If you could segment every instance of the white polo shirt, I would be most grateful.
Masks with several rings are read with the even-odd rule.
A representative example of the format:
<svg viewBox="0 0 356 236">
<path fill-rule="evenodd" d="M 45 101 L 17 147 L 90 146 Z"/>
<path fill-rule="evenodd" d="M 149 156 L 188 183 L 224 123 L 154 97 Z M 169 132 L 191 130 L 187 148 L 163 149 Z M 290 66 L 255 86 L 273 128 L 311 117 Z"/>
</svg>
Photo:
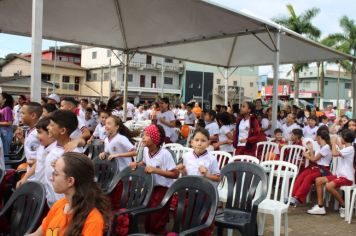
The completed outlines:
<svg viewBox="0 0 356 236">
<path fill-rule="evenodd" d="M 295 129 L 300 129 L 300 126 L 295 123 L 292 123 L 294 124 L 288 126 L 286 122 L 282 127 L 283 134 L 283 138 L 288 141 L 290 141 L 292 133 L 292 130 Z"/>
<path fill-rule="evenodd" d="M 271 137 L 273 133 L 272 131 L 272 127 L 268 129 L 266 128 L 268 128 L 269 125 L 271 121 L 266 118 L 263 118 L 261 122 L 261 128 L 263 129 L 267 129 L 267 130 L 264 131 L 265 135 L 269 137 Z"/>
<path fill-rule="evenodd" d="M 107 136 L 107 131 L 106 133 L 105 125 L 102 125 L 100 122 L 96 127 L 93 133 L 93 136 L 102 140 L 106 140 L 105 139 Z"/>
<path fill-rule="evenodd" d="M 183 155 L 183 165 L 185 166 L 187 173 L 187 175 L 191 175 L 202 176 L 200 172 L 199 171 L 199 167 L 201 166 L 205 166 L 203 167 L 207 168 L 209 174 L 218 175 L 220 175 L 220 172 L 217 159 L 207 151 L 200 155 L 198 155 L 193 151 L 191 151 L 184 154 Z"/>
<path fill-rule="evenodd" d="M 233 127 L 230 125 L 225 125 L 220 127 L 219 136 L 219 142 L 228 140 L 227 134 L 233 132 Z M 219 151 L 233 152 L 234 149 L 232 144 L 223 144 L 225 145 L 220 145 L 219 149 L 221 150 Z"/>
<path fill-rule="evenodd" d="M 184 124 L 190 125 L 194 125 L 195 123 L 196 117 L 194 113 L 192 111 L 189 115 L 187 112 L 185 112 L 184 117 Z"/>
<path fill-rule="evenodd" d="M 248 137 L 250 126 L 250 120 L 248 119 L 241 119 L 238 129 L 239 129 L 238 144 L 237 146 L 246 146 L 246 142 L 242 143 L 241 144 L 240 139 L 247 139 Z"/>
<path fill-rule="evenodd" d="M 354 148 L 352 145 L 344 148 L 340 150 L 339 151 L 341 155 L 342 156 L 338 157 L 336 173 L 337 178 L 338 177 L 343 177 L 349 180 L 354 182 L 354 180 L 355 170 L 353 166 L 354 156 Z"/>
<path fill-rule="evenodd" d="M 164 148 L 160 148 L 155 154 L 151 155 L 147 147 L 145 147 L 143 151 L 143 162 L 147 165 L 145 166 L 150 166 L 161 169 L 165 171 L 170 171 L 175 169 L 176 165 L 170 152 Z M 159 186 L 170 187 L 171 185 L 174 181 L 174 179 L 167 178 L 157 174 L 154 174 L 154 184 L 155 186 Z"/>
<path fill-rule="evenodd" d="M 34 180 L 38 181 L 44 184 L 45 183 L 44 178 L 45 180 L 45 162 L 46 158 L 52 149 L 56 146 L 56 142 L 54 142 L 46 147 L 45 147 L 42 145 L 41 144 L 37 150 L 36 163 L 35 175 Z"/>
<path fill-rule="evenodd" d="M 27 131 L 26 134 L 24 142 L 24 149 L 26 160 L 36 160 L 37 152 L 38 147 L 39 149 L 40 143 L 37 137 L 37 131 L 35 127 L 33 127 L 33 128 Z M 28 180 L 33 180 L 35 179 L 34 175 L 33 175 L 29 177 Z M 29 165 L 27 168 L 27 171 L 31 170 L 30 169 Z"/>
<path fill-rule="evenodd" d="M 166 137 L 171 138 L 174 132 L 174 128 L 168 126 L 160 122 L 160 119 L 163 118 L 164 118 L 166 122 L 171 122 L 176 120 L 173 112 L 169 110 L 167 111 L 162 113 L 161 111 L 157 112 L 157 124 L 161 125 L 163 128 L 165 132 Z"/>
<path fill-rule="evenodd" d="M 313 138 L 311 139 L 316 140 L 316 137 L 317 131 L 319 127 L 317 126 L 316 126 L 312 128 L 308 125 L 309 126 L 305 126 L 303 129 L 303 134 L 304 138 Z"/>
<path fill-rule="evenodd" d="M 61 146 L 57 145 L 57 142 L 54 142 L 54 146 L 52 147 L 44 161 L 44 171 L 45 169 L 43 182 L 46 190 L 46 194 L 47 204 L 51 207 L 55 202 L 64 197 L 64 195 L 55 193 L 52 184 L 51 180 L 53 173 L 54 169 L 52 166 L 53 162 L 57 160 L 62 156 L 64 152 L 64 148 Z M 80 153 L 77 148 L 72 151 Z"/>
<path fill-rule="evenodd" d="M 330 166 L 330 164 L 332 160 L 332 152 L 330 146 L 327 144 L 320 148 L 319 152 L 318 153 L 317 151 L 315 155 L 317 155 L 319 153 L 321 154 L 322 158 L 317 161 L 316 163 L 319 165 L 326 166 Z"/>
<path fill-rule="evenodd" d="M 218 124 L 214 121 L 215 122 L 211 122 L 207 124 L 206 123 L 205 129 L 208 130 L 210 136 L 214 135 L 218 135 L 220 132 Z"/>
<path fill-rule="evenodd" d="M 112 154 L 116 154 L 129 152 L 135 150 L 135 148 L 133 144 L 129 141 L 129 139 L 122 135 L 118 133 L 114 136 L 110 140 L 109 137 L 105 138 L 105 147 L 104 151 L 107 153 Z M 127 167 L 132 162 L 132 158 L 130 157 L 119 157 L 115 159 L 118 165 L 118 168 L 120 171 Z"/>
<path fill-rule="evenodd" d="M 94 131 L 97 125 L 97 123 L 96 119 L 92 118 L 88 120 L 84 119 L 84 123 L 83 121 L 85 127 L 86 127 L 92 132 Z"/>
<path fill-rule="evenodd" d="M 138 111 L 137 110 L 135 117 L 135 121 L 143 121 L 148 120 L 149 116 L 147 112 L 143 111 L 142 112 Z"/>
</svg>

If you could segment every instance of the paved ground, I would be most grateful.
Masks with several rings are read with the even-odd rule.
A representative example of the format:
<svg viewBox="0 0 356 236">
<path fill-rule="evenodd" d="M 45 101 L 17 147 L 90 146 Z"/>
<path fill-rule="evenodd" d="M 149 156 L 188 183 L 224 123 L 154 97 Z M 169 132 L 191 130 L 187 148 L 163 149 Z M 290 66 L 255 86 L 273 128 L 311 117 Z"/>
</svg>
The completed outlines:
<svg viewBox="0 0 356 236">
<path fill-rule="evenodd" d="M 295 208 L 290 206 L 288 215 L 289 217 L 289 224 L 288 231 L 290 236 L 315 236 L 313 235 L 322 236 L 356 236 L 356 217 L 355 212 L 353 216 L 353 221 L 349 224 L 339 217 L 339 212 L 331 209 L 327 209 L 327 215 L 323 216 L 315 216 L 309 215 L 305 212 L 312 206 L 310 205 L 304 206 Z M 271 216 L 267 216 L 266 226 L 264 236 L 273 236 L 273 219 Z M 284 228 L 281 228 L 281 235 L 284 235 Z M 239 235 L 236 231 L 233 235 Z M 283 226 L 285 221 L 282 221 Z"/>
</svg>

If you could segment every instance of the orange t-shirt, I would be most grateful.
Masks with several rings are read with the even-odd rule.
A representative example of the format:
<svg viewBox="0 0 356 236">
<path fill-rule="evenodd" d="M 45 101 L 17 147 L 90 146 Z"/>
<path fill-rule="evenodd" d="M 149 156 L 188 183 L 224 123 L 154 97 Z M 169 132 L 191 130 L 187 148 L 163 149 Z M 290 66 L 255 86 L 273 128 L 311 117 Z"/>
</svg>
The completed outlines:
<svg viewBox="0 0 356 236">
<path fill-rule="evenodd" d="M 71 219 L 71 215 L 64 213 L 64 208 L 68 201 L 64 198 L 57 201 L 52 207 L 47 215 L 42 222 L 42 229 L 45 236 L 63 236 L 67 227 L 69 224 Z M 89 214 L 83 226 L 82 235 L 85 236 L 99 236 L 103 235 L 104 231 L 104 221 L 102 216 L 100 212 L 95 208 Z"/>
<path fill-rule="evenodd" d="M 196 116 L 196 117 L 200 118 L 201 112 L 202 114 L 202 109 L 199 107 L 194 107 L 192 110 L 192 111 Z"/>
</svg>

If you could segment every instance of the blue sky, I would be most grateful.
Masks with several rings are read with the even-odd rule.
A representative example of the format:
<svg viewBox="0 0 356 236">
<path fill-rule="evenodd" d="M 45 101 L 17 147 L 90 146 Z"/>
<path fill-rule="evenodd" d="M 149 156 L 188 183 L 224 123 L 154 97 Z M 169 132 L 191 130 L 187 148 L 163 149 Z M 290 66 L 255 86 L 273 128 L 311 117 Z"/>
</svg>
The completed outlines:
<svg viewBox="0 0 356 236">
<path fill-rule="evenodd" d="M 289 3 L 293 5 L 298 15 L 299 14 L 306 9 L 313 7 L 320 8 L 320 12 L 313 22 L 318 27 L 321 29 L 324 35 L 335 32 L 341 31 L 339 24 L 339 19 L 345 14 L 356 21 L 355 15 L 356 11 L 356 1 L 354 0 L 291 0 L 287 1 L 283 0 L 250 0 L 246 1 L 238 0 L 209 0 L 231 8 L 244 11 L 262 18 L 269 19 L 273 17 L 285 15 L 287 11 L 285 6 Z M 9 35 L 0 33 L 0 57 L 4 57 L 7 53 L 31 52 L 31 38 L 20 36 Z M 47 49 L 51 46 L 55 45 L 54 41 L 43 40 L 43 49 Z M 58 45 L 62 45 L 64 43 L 58 43 Z"/>
</svg>

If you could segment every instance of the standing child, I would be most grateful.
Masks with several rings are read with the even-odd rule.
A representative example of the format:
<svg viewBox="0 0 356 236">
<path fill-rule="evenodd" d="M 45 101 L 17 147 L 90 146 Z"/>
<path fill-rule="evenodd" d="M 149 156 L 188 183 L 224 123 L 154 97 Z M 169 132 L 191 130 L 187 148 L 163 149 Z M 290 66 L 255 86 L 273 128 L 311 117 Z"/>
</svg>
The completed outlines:
<svg viewBox="0 0 356 236">
<path fill-rule="evenodd" d="M 231 154 L 233 154 L 233 150 L 234 150 L 232 143 L 233 143 L 233 131 L 232 120 L 230 114 L 226 112 L 223 112 L 218 114 L 217 119 L 220 126 L 218 141 L 218 142 L 213 144 L 215 150 L 218 150 L 227 152 Z"/>
<path fill-rule="evenodd" d="M 129 165 L 134 169 L 138 166 L 145 166 L 145 172 L 154 174 L 154 182 L 155 186 L 153 190 L 152 195 L 147 207 L 150 208 L 156 207 L 162 200 L 166 192 L 173 182 L 173 179 L 177 178 L 179 174 L 172 156 L 169 151 L 161 147 L 164 141 L 165 136 L 163 128 L 158 125 L 151 125 L 145 128 L 142 143 L 145 146 L 143 152 L 143 159 L 140 163 L 133 162 Z M 151 234 L 165 234 L 165 226 L 169 218 L 169 205 L 159 212 L 149 214 L 145 219 L 145 225 L 146 233 Z"/>
<path fill-rule="evenodd" d="M 88 107 L 88 108 L 85 109 L 85 114 L 83 122 L 84 126 L 88 128 L 91 133 L 93 133 L 95 129 L 97 124 L 97 120 L 93 117 L 93 109 Z"/>
<path fill-rule="evenodd" d="M 133 144 L 133 140 L 134 134 L 124 125 L 119 117 L 113 116 L 109 116 L 106 120 L 105 126 L 108 136 L 105 140 L 105 145 L 104 152 L 100 153 L 99 156 L 100 159 L 104 159 L 106 158 L 110 161 L 114 159 L 118 166 L 119 172 L 129 166 L 132 161 L 132 157 L 136 156 L 136 152 L 135 148 Z M 122 190 L 122 184 L 118 184 L 113 191 L 111 195 L 112 206 L 116 209 L 118 209 Z"/>
<path fill-rule="evenodd" d="M 159 106 L 160 110 L 157 114 L 157 124 L 162 126 L 165 132 L 166 137 L 165 139 L 165 143 L 169 143 L 177 141 L 177 136 L 176 138 L 174 129 L 175 125 L 175 119 L 176 121 L 174 114 L 169 108 L 169 99 L 165 97 L 164 97 L 160 99 L 160 101 Z"/>
<path fill-rule="evenodd" d="M 355 133 L 347 129 L 341 132 L 341 142 L 344 147 L 340 150 L 336 143 L 337 142 L 335 137 L 331 142 L 332 146 L 332 155 L 338 158 L 337 164 L 336 175 L 330 175 L 317 178 L 315 182 L 316 186 L 318 204 L 308 211 L 309 214 L 320 215 L 325 215 L 326 213 L 325 209 L 323 205 L 324 200 L 323 197 L 323 186 L 325 183 L 326 190 L 334 196 L 341 206 L 339 210 L 340 214 L 340 217 L 345 218 L 345 204 L 341 194 L 336 190 L 342 186 L 349 186 L 354 183 L 354 179 L 355 171 L 354 166 L 355 152 L 355 148 L 352 144 L 355 138 Z"/>
<path fill-rule="evenodd" d="M 236 148 L 235 153 L 237 155 L 250 155 L 254 156 L 256 151 L 257 145 L 258 142 L 267 140 L 260 127 L 258 122 L 254 115 L 250 115 L 254 112 L 254 107 L 252 102 L 245 101 L 242 104 L 240 111 L 241 116 L 237 119 L 234 137 L 234 147 Z"/>
<path fill-rule="evenodd" d="M 332 156 L 330 138 L 329 133 L 326 131 L 321 129 L 321 130 L 317 132 L 317 141 L 320 147 L 320 151 L 314 153 L 313 146 L 310 142 L 307 144 L 308 148 L 308 152 L 305 153 L 305 158 L 311 161 L 310 165 L 300 173 L 299 173 L 295 182 L 294 187 L 292 193 L 291 205 L 297 205 L 301 203 L 304 203 L 312 185 L 317 177 L 325 176 L 330 175 L 330 165 L 332 160 Z"/>
<path fill-rule="evenodd" d="M 194 104 L 190 103 L 186 105 L 186 111 L 184 115 L 184 123 L 185 125 L 194 126 L 196 118 L 195 114 L 192 112 L 193 106 L 193 105 Z"/>
<path fill-rule="evenodd" d="M 316 140 L 316 136 L 318 128 L 317 123 L 317 117 L 315 116 L 309 116 L 307 119 L 307 123 L 308 125 L 303 128 L 303 134 L 304 138 L 313 138 L 311 139 Z"/>
<path fill-rule="evenodd" d="M 208 152 L 207 149 L 209 145 L 209 134 L 207 130 L 202 128 L 197 128 L 194 133 L 192 137 L 191 144 L 193 148 L 193 151 L 185 153 L 183 156 L 183 163 L 178 165 L 177 169 L 185 175 L 191 175 L 202 176 L 218 184 L 220 180 L 220 172 L 218 164 L 217 159 Z M 207 229 L 203 230 L 199 232 L 199 235 L 212 235 L 214 224 L 213 224 Z"/>
<path fill-rule="evenodd" d="M 219 135 L 220 131 L 219 130 L 219 126 L 215 120 L 216 118 L 216 112 L 213 110 L 207 110 L 209 111 L 205 112 L 204 118 L 205 122 L 205 128 L 209 133 L 209 138 L 210 144 L 212 144 L 216 143 L 219 139 Z"/>
</svg>

